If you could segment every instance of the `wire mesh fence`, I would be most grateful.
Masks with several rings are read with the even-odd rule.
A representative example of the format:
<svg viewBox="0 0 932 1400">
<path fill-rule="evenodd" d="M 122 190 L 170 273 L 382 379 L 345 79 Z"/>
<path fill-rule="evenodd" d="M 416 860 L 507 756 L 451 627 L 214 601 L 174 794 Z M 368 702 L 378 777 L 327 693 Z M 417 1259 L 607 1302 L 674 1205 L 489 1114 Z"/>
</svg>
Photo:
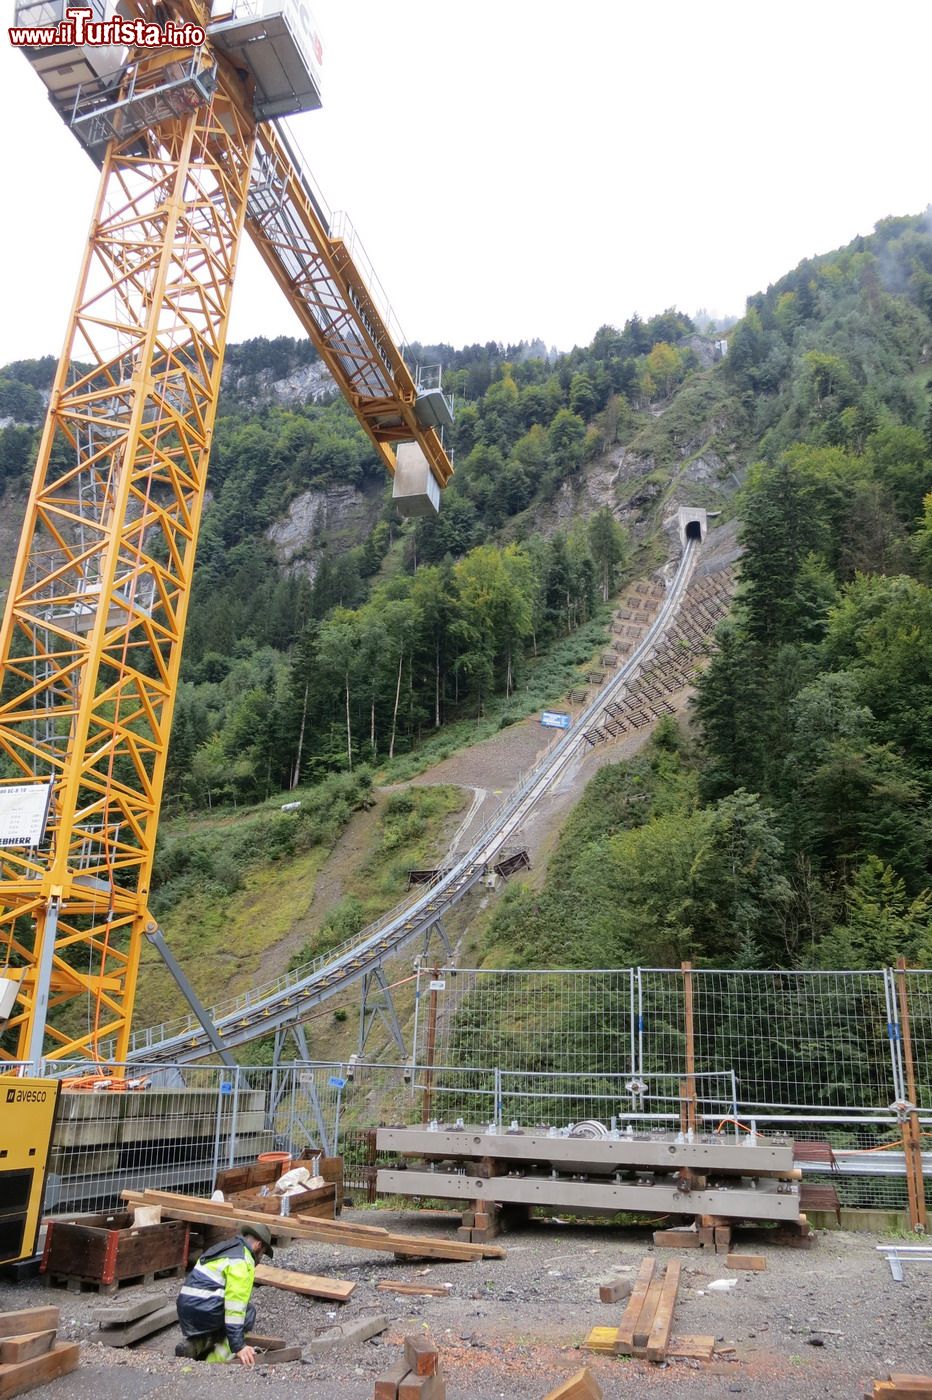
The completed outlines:
<svg viewBox="0 0 932 1400">
<path fill-rule="evenodd" d="M 414 1059 L 417 1064 L 433 1063 L 447 1066 L 492 1067 L 524 1072 L 548 1072 L 567 1076 L 604 1073 L 631 1075 L 635 1068 L 634 979 L 633 969 L 588 971 L 542 970 L 444 970 L 437 979 L 422 970 L 417 987 L 417 1020 Z"/>
<path fill-rule="evenodd" d="M 218 1168 L 245 1162 L 272 1148 L 299 1154 L 306 1148 L 345 1156 L 349 1182 L 368 1199 L 376 1188 L 371 1131 L 378 1125 L 440 1122 L 562 1128 L 590 1120 L 639 1131 L 684 1126 L 689 1108 L 700 1130 L 740 1134 L 746 1125 L 830 1143 L 843 1181 L 842 1203 L 899 1208 L 905 1198 L 903 1143 L 904 1101 L 911 1084 L 922 1128 L 932 1133 L 932 972 L 896 970 L 805 973 L 642 968 L 597 970 L 420 970 L 417 975 L 412 1058 L 405 1063 L 351 1060 L 254 1067 L 138 1065 L 108 1068 L 115 1088 L 106 1089 L 99 1068 L 54 1062 L 49 1073 L 87 1074 L 86 1087 L 65 1089 L 52 1151 L 46 1209 L 54 1213 L 114 1208 L 123 1189 L 147 1186 L 196 1192 L 212 1189 Z"/>
<path fill-rule="evenodd" d="M 120 1192 L 125 1189 L 212 1190 L 218 1169 L 254 1159 L 275 1145 L 277 1111 L 270 1071 L 208 1066 L 155 1067 L 151 1073 L 134 1064 L 123 1079 L 120 1066 L 110 1067 L 110 1076 L 85 1075 L 86 1066 L 74 1066 L 76 1079 L 83 1080 L 88 1087 L 65 1087 L 61 1093 L 49 1161 L 45 1206 L 50 1213 L 89 1212 L 112 1209 L 120 1204 Z M 119 1089 L 120 1081 L 138 1087 Z"/>
<path fill-rule="evenodd" d="M 544 1097 L 564 1100 L 563 1121 L 577 1117 L 570 1101 L 605 1097 L 589 1079 L 603 1075 L 627 1082 L 661 1076 L 675 1083 L 688 1075 L 734 1076 L 734 1093 L 716 1095 L 731 1100 L 731 1112 L 763 1118 L 792 1115 L 804 1122 L 891 1116 L 891 1105 L 902 1096 L 894 974 L 888 970 L 860 972 L 763 972 L 640 968 L 578 971 L 446 970 L 419 978 L 414 1061 L 418 1068 L 446 1066 L 432 1072 L 437 1093 L 467 1092 L 466 1075 L 485 1068 L 485 1095 L 492 1091 L 492 1071 L 553 1075 L 554 1086 Z M 924 1101 L 932 1112 L 932 1069 L 927 1051 L 932 1041 L 932 977 L 909 973 L 915 980 L 908 993 L 916 1008 L 912 1018 Z M 640 1099 L 630 1110 L 656 1108 Z M 626 1096 L 615 1089 L 610 1097 L 620 1101 Z"/>
<path fill-rule="evenodd" d="M 686 1072 L 686 1000 L 691 991 L 694 1052 L 697 1070 L 735 1072 L 740 1110 L 746 1114 L 764 1115 L 781 1109 L 825 1115 L 886 1112 L 896 1095 L 889 1035 L 890 1011 L 884 972 L 769 972 L 665 969 L 638 969 L 639 1068 L 643 1072 Z"/>
<path fill-rule="evenodd" d="M 925 1113 L 932 1113 L 932 970 L 909 970 L 892 974 L 895 985 L 898 1032 L 896 1043 L 902 1057 L 908 1052 L 913 1068 L 916 1106 Z M 902 1085 L 904 1097 L 909 1095 L 909 1084 Z"/>
</svg>

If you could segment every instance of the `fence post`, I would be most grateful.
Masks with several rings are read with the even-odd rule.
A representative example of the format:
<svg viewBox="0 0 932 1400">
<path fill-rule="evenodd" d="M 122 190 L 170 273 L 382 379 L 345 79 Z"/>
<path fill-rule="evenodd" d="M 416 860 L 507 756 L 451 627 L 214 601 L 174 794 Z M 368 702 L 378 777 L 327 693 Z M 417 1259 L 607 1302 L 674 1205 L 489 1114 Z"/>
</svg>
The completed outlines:
<svg viewBox="0 0 932 1400">
<path fill-rule="evenodd" d="M 911 1042 L 907 996 L 905 959 L 901 956 L 897 961 L 896 979 L 898 996 L 900 1030 L 904 1065 L 907 1106 L 904 1116 L 904 1143 L 910 1222 L 913 1231 L 924 1232 L 926 1227 L 926 1206 L 916 1085 Z"/>
<path fill-rule="evenodd" d="M 429 997 L 427 1043 L 425 1056 L 426 1064 L 422 1105 L 422 1124 L 428 1124 L 431 1116 L 433 1077 L 433 1068 L 436 1040 L 438 992 L 435 984 L 439 979 L 439 968 L 434 968 L 431 977 Z"/>
<path fill-rule="evenodd" d="M 494 1073 L 494 1098 L 493 1111 L 494 1123 L 500 1132 L 503 1125 L 502 1084 L 501 1067 L 496 1067 Z"/>
<path fill-rule="evenodd" d="M 215 1189 L 217 1176 L 219 1168 L 221 1131 L 224 1098 L 226 1087 L 226 1069 L 223 1065 L 218 1068 L 216 1119 L 210 1192 Z"/>
<path fill-rule="evenodd" d="M 632 1078 L 638 1073 L 637 1056 L 637 1017 L 635 983 L 635 970 L 632 966 L 629 970 L 629 1062 L 628 1077 Z"/>
<path fill-rule="evenodd" d="M 683 979 L 684 1000 L 685 1050 L 686 1076 L 684 1089 L 685 1109 L 684 1130 L 695 1132 L 696 1126 L 696 1096 L 694 1031 L 692 966 L 691 962 L 682 962 L 681 967 Z"/>
<path fill-rule="evenodd" d="M 240 1067 L 236 1066 L 234 1080 L 232 1117 L 229 1138 L 228 1165 L 231 1169 L 234 1165 L 236 1138 L 238 1123 L 240 1083 Z"/>
</svg>

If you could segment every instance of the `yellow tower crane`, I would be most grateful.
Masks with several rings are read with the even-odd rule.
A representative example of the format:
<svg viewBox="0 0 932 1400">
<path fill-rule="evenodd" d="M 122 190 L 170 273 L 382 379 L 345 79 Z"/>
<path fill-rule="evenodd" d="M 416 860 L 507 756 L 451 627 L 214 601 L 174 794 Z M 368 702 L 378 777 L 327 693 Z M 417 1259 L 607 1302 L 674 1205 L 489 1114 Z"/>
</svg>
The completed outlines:
<svg viewBox="0 0 932 1400">
<path fill-rule="evenodd" d="M 62 116 L 101 171 L 84 259 L 51 396 L 0 636 L 0 1028 L 0 1056 L 7 1064 L 126 1054 L 143 937 L 152 928 L 148 900 L 165 766 L 241 234 L 246 228 L 387 468 L 403 514 L 430 513 L 453 471 L 441 438 L 451 410 L 437 382 L 418 383 L 404 360 L 391 320 L 349 224 L 336 225 L 275 118 L 320 106 L 320 42 L 302 0 L 215 0 L 210 13 L 195 0 L 89 0 L 93 19 L 201 26 L 187 46 L 122 48 L 116 27 L 110 45 L 69 45 L 68 0 L 18 0 L 15 24 L 51 32 L 25 34 L 25 52 Z"/>
</svg>

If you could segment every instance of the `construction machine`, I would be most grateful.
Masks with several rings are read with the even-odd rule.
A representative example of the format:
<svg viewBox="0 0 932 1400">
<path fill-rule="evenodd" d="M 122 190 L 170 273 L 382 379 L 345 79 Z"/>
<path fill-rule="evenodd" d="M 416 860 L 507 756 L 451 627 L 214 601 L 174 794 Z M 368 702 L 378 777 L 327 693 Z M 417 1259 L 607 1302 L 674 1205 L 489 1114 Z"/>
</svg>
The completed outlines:
<svg viewBox="0 0 932 1400">
<path fill-rule="evenodd" d="M 17 40 L 64 122 L 101 173 L 83 261 L 48 408 L 0 637 L 0 989 L 8 1002 L 0 1052 L 8 1070 L 58 1061 L 120 1062 L 125 1058 L 143 940 L 160 935 L 149 911 L 150 883 L 166 758 L 239 249 L 244 231 L 254 243 L 394 481 L 393 496 L 402 514 L 433 513 L 453 470 L 441 437 L 453 412 L 436 375 L 419 377 L 404 359 L 404 340 L 349 220 L 330 213 L 282 120 L 320 106 L 323 49 L 313 18 L 301 0 L 87 0 L 79 18 L 65 0 L 17 0 Z"/>
</svg>

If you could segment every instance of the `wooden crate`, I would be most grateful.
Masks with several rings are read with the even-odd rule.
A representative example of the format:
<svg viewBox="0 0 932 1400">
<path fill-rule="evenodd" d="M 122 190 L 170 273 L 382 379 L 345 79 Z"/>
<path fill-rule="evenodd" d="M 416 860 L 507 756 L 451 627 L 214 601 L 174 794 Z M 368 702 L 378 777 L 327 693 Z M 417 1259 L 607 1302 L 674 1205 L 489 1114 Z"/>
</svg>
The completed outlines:
<svg viewBox="0 0 932 1400">
<path fill-rule="evenodd" d="M 79 1217 L 65 1221 L 56 1220 L 49 1222 L 40 1272 L 50 1277 L 61 1277 L 115 1288 L 120 1281 L 184 1269 L 187 1263 L 189 1226 L 183 1222 L 167 1220 L 158 1224 L 135 1227 L 130 1212 Z"/>
<path fill-rule="evenodd" d="M 315 1218 L 333 1218 L 335 1213 L 335 1185 L 326 1184 L 322 1187 L 295 1193 L 289 1196 L 289 1214 Z M 244 1210 L 255 1211 L 277 1216 L 281 1214 L 282 1198 L 271 1192 L 265 1196 L 260 1195 L 261 1188 L 253 1187 L 227 1196 L 229 1203 Z"/>
<path fill-rule="evenodd" d="M 335 1191 L 335 1201 L 334 1210 L 336 1215 L 340 1215 L 342 1211 L 344 1198 L 344 1163 L 342 1155 L 332 1156 L 325 1156 L 321 1155 L 319 1161 L 318 1171 L 326 1183 L 333 1184 Z M 310 1168 L 313 1157 L 308 1157 L 294 1160 L 293 1166 L 301 1165 Z M 375 1134 L 373 1131 L 373 1165 Z"/>
<path fill-rule="evenodd" d="M 263 1162 L 256 1162 L 218 1171 L 215 1180 L 215 1189 L 221 1190 L 226 1198 L 231 1198 L 234 1194 L 265 1185 L 271 1186 L 282 1173 L 282 1162 Z"/>
</svg>

